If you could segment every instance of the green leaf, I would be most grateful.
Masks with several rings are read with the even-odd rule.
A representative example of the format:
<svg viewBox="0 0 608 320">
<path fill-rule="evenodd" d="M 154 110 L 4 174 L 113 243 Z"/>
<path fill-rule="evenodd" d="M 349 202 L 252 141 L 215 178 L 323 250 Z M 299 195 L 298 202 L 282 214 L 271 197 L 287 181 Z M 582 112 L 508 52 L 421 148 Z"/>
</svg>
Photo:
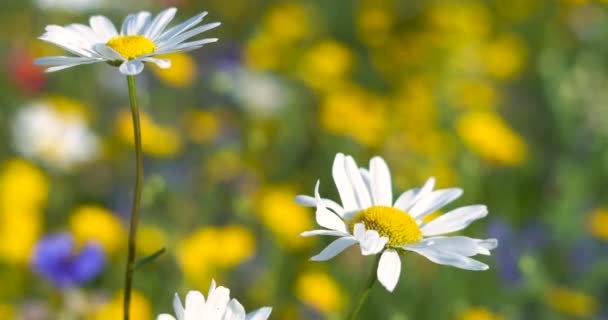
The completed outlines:
<svg viewBox="0 0 608 320">
<path fill-rule="evenodd" d="M 137 260 L 134 269 L 137 269 L 143 266 L 144 265 L 154 261 L 155 260 L 167 250 L 164 247 L 150 255 Z"/>
</svg>

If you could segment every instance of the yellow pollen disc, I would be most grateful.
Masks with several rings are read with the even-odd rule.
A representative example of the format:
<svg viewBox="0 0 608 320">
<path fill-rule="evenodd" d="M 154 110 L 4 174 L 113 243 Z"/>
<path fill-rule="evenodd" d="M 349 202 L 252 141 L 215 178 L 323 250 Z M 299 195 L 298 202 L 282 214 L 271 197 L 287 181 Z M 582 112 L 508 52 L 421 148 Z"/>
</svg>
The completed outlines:
<svg viewBox="0 0 608 320">
<path fill-rule="evenodd" d="M 354 230 L 354 225 L 358 223 L 363 223 L 367 230 L 376 230 L 380 236 L 388 237 L 387 247 L 396 247 L 410 244 L 418 242 L 422 239 L 422 233 L 416 221 L 407 213 L 396 208 L 383 206 L 374 206 L 358 212 L 349 223 Z"/>
<path fill-rule="evenodd" d="M 113 38 L 108 41 L 106 45 L 110 47 L 116 51 L 125 58 L 130 60 L 139 57 L 143 55 L 152 53 L 156 50 L 156 46 L 154 42 L 143 36 L 139 35 L 132 35 L 130 36 L 121 36 Z"/>
</svg>

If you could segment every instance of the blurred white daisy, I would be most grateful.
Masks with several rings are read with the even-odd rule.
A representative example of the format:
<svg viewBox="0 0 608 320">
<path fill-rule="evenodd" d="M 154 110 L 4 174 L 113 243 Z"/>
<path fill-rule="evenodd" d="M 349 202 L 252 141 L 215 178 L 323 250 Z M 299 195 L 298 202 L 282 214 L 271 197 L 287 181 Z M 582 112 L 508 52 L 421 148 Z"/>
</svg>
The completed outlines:
<svg viewBox="0 0 608 320">
<path fill-rule="evenodd" d="M 169 314 L 160 314 L 156 320 L 197 320 L 201 319 L 210 320 L 267 320 L 273 308 L 268 307 L 264 307 L 250 313 L 246 314 L 244 307 L 235 299 L 230 299 L 230 290 L 222 286 L 216 287 L 216 283 L 213 279 L 206 300 L 202 293 L 198 291 L 190 291 L 186 296 L 185 309 L 176 293 L 173 304 L 176 317 Z"/>
<path fill-rule="evenodd" d="M 327 235 L 340 237 L 311 259 L 315 261 L 324 261 L 332 258 L 354 244 L 359 244 L 362 255 L 372 255 L 381 253 L 377 271 L 377 279 L 388 291 L 393 291 L 399 279 L 401 267 L 400 254 L 406 251 L 412 251 L 422 255 L 433 262 L 469 270 L 487 270 L 488 266 L 469 257 L 479 254 L 488 255 L 497 245 L 497 239 L 476 239 L 463 236 L 437 236 L 462 230 L 475 220 L 485 217 L 488 212 L 485 205 L 474 205 L 454 209 L 426 223 L 422 219 L 458 198 L 463 192 L 458 188 L 434 190 L 434 178 L 428 179 L 424 186 L 404 192 L 393 202 L 391 178 L 388 166 L 381 157 L 371 158 L 369 169 L 359 168 L 353 158 L 339 153 L 335 158 L 332 171 L 333 177 L 341 199 L 342 206 L 332 200 L 321 198 L 319 194 L 319 182 L 315 188 L 315 197 L 301 195 L 296 198 L 296 202 L 305 206 L 316 207 L 316 221 L 323 229 L 304 232 L 302 236 Z"/>
<path fill-rule="evenodd" d="M 169 68 L 171 64 L 170 60 L 154 58 L 155 55 L 181 51 L 189 51 L 199 48 L 208 43 L 217 42 L 217 37 L 185 42 L 189 39 L 201 33 L 219 26 L 219 22 L 211 23 L 195 27 L 206 16 L 207 12 L 201 13 L 180 24 L 166 30 L 167 26 L 174 17 L 177 10 L 173 7 L 163 11 L 153 18 L 149 12 L 142 12 L 128 15 L 125 19 L 119 32 L 110 20 L 104 16 L 98 15 L 90 18 L 90 26 L 79 24 L 71 24 L 64 27 L 55 25 L 48 25 L 40 39 L 56 45 L 77 56 L 54 56 L 39 58 L 35 60 L 36 65 L 51 66 L 45 71 L 52 72 L 79 65 L 101 62 L 106 62 L 119 67 L 120 72 L 126 75 L 133 75 L 138 74 L 144 69 L 144 62 L 156 63 L 160 68 Z"/>
<path fill-rule="evenodd" d="M 55 168 L 62 169 L 69 169 L 78 164 L 95 159 L 99 155 L 100 143 L 98 137 L 89 129 L 84 114 L 77 109 L 77 103 L 73 101 L 64 99 L 49 99 L 35 102 L 19 109 L 16 115 L 12 129 L 14 145 L 17 151 L 26 157 L 40 160 Z"/>
</svg>

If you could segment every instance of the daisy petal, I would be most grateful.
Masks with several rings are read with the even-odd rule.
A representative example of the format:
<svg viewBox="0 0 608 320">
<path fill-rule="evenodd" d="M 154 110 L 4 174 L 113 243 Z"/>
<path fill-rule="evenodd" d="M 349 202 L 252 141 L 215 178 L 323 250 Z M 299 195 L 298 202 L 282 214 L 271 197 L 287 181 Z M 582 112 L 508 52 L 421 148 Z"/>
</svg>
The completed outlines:
<svg viewBox="0 0 608 320">
<path fill-rule="evenodd" d="M 241 320 L 245 319 L 246 315 L 245 309 L 244 308 L 235 298 L 231 299 L 227 306 L 227 307 L 226 311 L 222 318 L 222 320 Z"/>
<path fill-rule="evenodd" d="M 118 32 L 113 24 L 107 17 L 100 15 L 96 16 L 92 16 L 89 21 L 91 27 L 94 32 L 103 37 L 105 41 L 107 41 L 112 38 L 118 36 Z"/>
<path fill-rule="evenodd" d="M 34 64 L 42 66 L 68 65 L 76 65 L 76 64 L 97 62 L 99 60 L 88 58 L 79 57 L 57 56 L 50 56 L 46 57 L 38 58 L 34 60 Z"/>
<path fill-rule="evenodd" d="M 310 260 L 315 261 L 325 261 L 330 259 L 356 243 L 358 241 L 352 237 L 343 237 L 335 240 L 331 243 L 317 255 L 313 256 Z"/>
<path fill-rule="evenodd" d="M 175 46 L 199 34 L 217 27 L 222 24 L 219 22 L 215 22 L 200 26 L 180 34 L 166 40 L 162 42 L 158 42 L 159 51 L 161 50 Z M 216 41 L 211 41 L 214 42 Z"/>
<path fill-rule="evenodd" d="M 455 253 L 447 252 L 440 251 L 433 248 L 418 248 L 407 246 L 404 249 L 416 252 L 422 255 L 431 261 L 440 264 L 453 266 L 461 269 L 477 271 L 484 271 L 490 268 L 485 264 L 475 260 Z"/>
<path fill-rule="evenodd" d="M 384 249 L 385 246 L 388 241 L 388 237 L 381 237 L 377 231 L 373 230 L 366 230 L 363 223 L 357 223 L 354 228 L 354 237 L 359 243 L 362 255 L 371 255 L 376 254 Z"/>
<path fill-rule="evenodd" d="M 393 249 L 387 249 L 381 255 L 377 271 L 377 277 L 380 283 L 391 293 L 394 289 L 399 279 L 401 268 L 401 261 L 398 253 Z"/>
<path fill-rule="evenodd" d="M 497 245 L 497 239 L 487 239 L 483 240 L 479 239 L 475 239 L 463 236 L 455 236 L 453 237 L 439 237 L 427 238 L 419 243 L 407 246 L 405 247 L 422 248 L 431 248 L 440 251 L 449 252 L 468 257 L 480 254 L 488 255 L 490 254 L 489 250 L 494 249 Z"/>
<path fill-rule="evenodd" d="M 99 43 L 94 46 L 95 51 L 96 51 L 105 58 L 107 59 L 120 61 L 125 59 L 120 55 L 120 54 L 110 47 L 103 43 Z"/>
<path fill-rule="evenodd" d="M 136 75 L 142 72 L 144 67 L 144 65 L 141 60 L 129 60 L 124 62 L 120 65 L 119 70 L 122 73 L 126 75 Z"/>
<path fill-rule="evenodd" d="M 370 160 L 370 168 L 371 188 L 374 205 L 392 206 L 392 188 L 390 172 L 388 167 L 385 161 L 380 157 L 376 156 Z"/>
<path fill-rule="evenodd" d="M 322 230 L 316 230 L 306 231 L 301 233 L 300 236 L 304 236 L 304 237 L 321 235 L 336 236 L 350 236 L 348 235 L 350 234 L 342 232 L 333 230 L 320 229 Z"/>
<path fill-rule="evenodd" d="M 315 193 L 317 206 L 316 211 L 316 220 L 319 225 L 328 229 L 334 230 L 346 233 L 347 229 L 346 224 L 337 215 L 326 208 L 323 204 L 319 194 L 319 182 L 318 180 L 315 189 Z"/>
<path fill-rule="evenodd" d="M 189 291 L 186 296 L 185 304 L 185 308 L 183 316 L 183 319 L 189 319 L 202 318 L 205 314 L 204 305 L 205 307 L 205 299 L 201 292 L 197 291 Z"/>
<path fill-rule="evenodd" d="M 157 318 L 157 320 L 176 320 L 176 318 L 171 315 L 167 314 L 160 314 Z M 183 320 L 183 318 L 177 318 L 177 320 Z"/>
<path fill-rule="evenodd" d="M 316 207 L 317 204 L 315 198 L 307 195 L 299 195 L 295 197 L 295 202 L 300 205 L 308 207 Z M 322 198 L 323 204 L 325 206 L 333 211 L 341 217 L 344 211 L 342 207 L 337 203 L 334 201 L 330 199 Z"/>
<path fill-rule="evenodd" d="M 180 299 L 177 293 L 176 293 L 173 300 L 173 306 L 175 314 L 176 314 L 177 320 L 183 320 L 185 319 L 185 315 L 184 313 L 185 311 Z M 203 298 L 203 304 L 204 302 L 204 296 Z"/>
<path fill-rule="evenodd" d="M 345 211 L 352 211 L 358 209 L 356 200 L 354 192 L 348 178 L 345 167 L 345 157 L 343 153 L 338 153 L 335 158 L 332 169 L 332 175 L 336 186 L 342 202 L 342 205 Z"/>
<path fill-rule="evenodd" d="M 171 61 L 167 59 L 161 59 L 149 57 L 145 58 L 143 58 L 142 61 L 146 62 L 150 62 L 155 64 L 159 67 L 165 69 L 170 68 L 171 66 Z"/>
<path fill-rule="evenodd" d="M 208 294 L 207 301 L 204 305 L 203 313 L 197 316 L 190 318 L 186 315 L 186 319 L 221 319 L 222 315 L 226 312 L 227 306 L 230 299 L 230 291 L 227 287 L 220 286 L 219 287 L 210 289 Z M 186 312 L 188 312 L 188 307 L 186 307 Z"/>
<path fill-rule="evenodd" d="M 355 192 L 355 195 L 358 201 L 358 208 L 366 208 L 372 205 L 370 194 L 366 185 L 360 173 L 356 163 L 352 156 L 346 156 L 345 161 L 345 168 L 350 182 Z"/>
<path fill-rule="evenodd" d="M 434 191 L 423 197 L 408 211 L 413 218 L 418 220 L 423 218 L 427 215 L 439 209 L 453 201 L 462 195 L 463 192 L 462 189 L 456 188 L 449 189 L 445 189 L 439 190 Z"/>
<path fill-rule="evenodd" d="M 424 236 L 433 236 L 458 231 L 464 229 L 474 221 L 481 218 L 485 217 L 488 213 L 487 207 L 483 205 L 473 205 L 455 209 L 441 216 L 434 219 L 422 227 L 421 230 Z"/>
<path fill-rule="evenodd" d="M 166 31 L 157 38 L 157 42 L 160 43 L 169 39 L 172 37 L 177 35 L 187 30 L 201 22 L 208 13 L 203 11 L 202 13 L 198 14 L 191 18 L 171 28 Z"/>
<path fill-rule="evenodd" d="M 166 27 L 174 17 L 177 10 L 176 8 L 168 8 L 157 15 L 149 25 L 147 29 L 145 30 L 144 35 L 148 38 L 154 41 L 164 30 Z"/>
<path fill-rule="evenodd" d="M 416 189 L 411 189 L 402 193 L 395 202 L 393 206 L 403 211 L 408 212 L 412 206 L 414 202 L 414 200 L 419 193 L 421 189 L 419 188 L 414 188 Z"/>
<path fill-rule="evenodd" d="M 272 311 L 272 308 L 268 307 L 263 307 L 250 313 L 246 316 L 245 320 L 264 320 L 268 319 Z"/>
</svg>

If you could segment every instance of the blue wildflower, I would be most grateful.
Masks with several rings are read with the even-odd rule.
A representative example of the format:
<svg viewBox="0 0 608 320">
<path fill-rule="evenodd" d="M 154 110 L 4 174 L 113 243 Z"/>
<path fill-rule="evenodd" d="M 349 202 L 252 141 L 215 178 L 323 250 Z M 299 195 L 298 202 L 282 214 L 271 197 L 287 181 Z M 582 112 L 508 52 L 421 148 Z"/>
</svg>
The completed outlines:
<svg viewBox="0 0 608 320">
<path fill-rule="evenodd" d="M 82 247 L 80 251 L 76 252 L 74 241 L 71 235 L 67 234 L 56 234 L 42 238 L 36 245 L 31 262 L 32 269 L 38 274 L 53 283 L 56 287 L 63 288 L 75 287 L 86 283 L 92 280 L 104 270 L 106 263 L 106 258 L 102 247 L 94 243 L 90 243 Z"/>
</svg>

